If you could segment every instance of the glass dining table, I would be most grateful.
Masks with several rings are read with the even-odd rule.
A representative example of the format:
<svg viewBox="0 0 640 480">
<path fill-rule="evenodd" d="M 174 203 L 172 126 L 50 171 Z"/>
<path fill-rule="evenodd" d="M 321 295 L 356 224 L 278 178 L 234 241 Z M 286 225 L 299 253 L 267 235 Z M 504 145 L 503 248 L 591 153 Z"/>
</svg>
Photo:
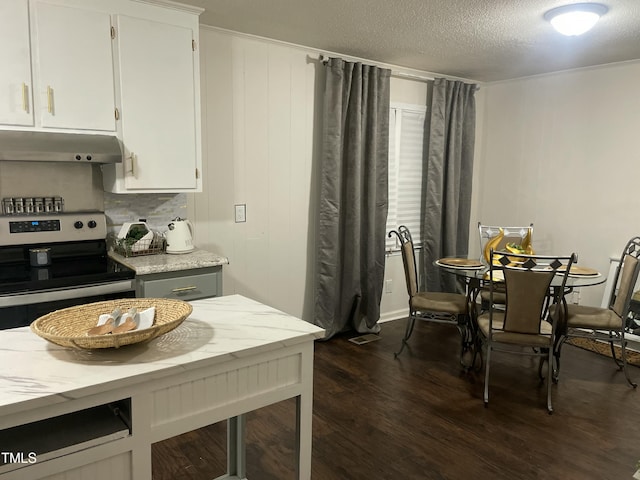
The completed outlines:
<svg viewBox="0 0 640 480">
<path fill-rule="evenodd" d="M 489 267 L 476 259 L 456 258 L 445 258 L 435 261 L 434 264 L 446 272 L 454 274 L 464 279 L 467 286 L 467 290 L 480 287 L 489 282 L 488 277 Z M 575 265 L 571 270 L 566 283 L 567 290 L 565 295 L 577 288 L 598 285 L 606 282 L 607 277 L 597 270 Z M 551 282 L 551 287 L 559 286 L 561 280 L 559 276 Z"/>
<path fill-rule="evenodd" d="M 489 266 L 477 259 L 454 257 L 448 257 L 437 260 L 433 263 L 443 271 L 457 276 L 464 282 L 469 306 L 475 307 L 470 309 L 470 320 L 465 326 L 465 331 L 463 335 L 463 342 L 461 360 L 462 365 L 466 368 L 473 368 L 475 362 L 478 357 L 476 349 L 476 322 L 478 311 L 478 296 L 484 286 L 489 286 Z M 563 295 L 565 299 L 577 288 L 599 285 L 605 283 L 607 279 L 606 275 L 594 269 L 573 265 L 566 283 Z M 558 288 L 561 284 L 561 276 L 556 276 L 551 283 L 551 288 Z"/>
</svg>

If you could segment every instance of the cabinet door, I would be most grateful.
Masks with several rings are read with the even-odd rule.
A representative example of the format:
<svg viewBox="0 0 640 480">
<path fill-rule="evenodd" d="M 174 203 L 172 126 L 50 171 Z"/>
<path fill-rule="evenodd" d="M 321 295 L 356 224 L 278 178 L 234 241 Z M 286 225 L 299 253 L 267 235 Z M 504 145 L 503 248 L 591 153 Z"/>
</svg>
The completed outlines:
<svg viewBox="0 0 640 480">
<path fill-rule="evenodd" d="M 117 50 L 121 119 L 120 132 L 125 151 L 125 188 L 135 190 L 179 190 L 195 189 L 197 185 L 196 176 L 197 157 L 196 138 L 196 101 L 194 79 L 193 31 L 189 28 L 121 15 L 117 17 Z"/>
<path fill-rule="evenodd" d="M 31 99 L 31 75 L 29 39 L 28 6 L 27 0 L 1 0 L 0 5 L 0 62 L 1 66 L 0 71 L 0 124 L 12 125 L 33 126 L 33 113 Z"/>
<path fill-rule="evenodd" d="M 33 12 L 35 19 L 33 55 L 36 74 L 38 116 L 43 127 L 65 128 L 110 131 L 115 131 L 115 107 L 110 14 L 52 4 L 39 0 L 34 5 Z"/>
</svg>

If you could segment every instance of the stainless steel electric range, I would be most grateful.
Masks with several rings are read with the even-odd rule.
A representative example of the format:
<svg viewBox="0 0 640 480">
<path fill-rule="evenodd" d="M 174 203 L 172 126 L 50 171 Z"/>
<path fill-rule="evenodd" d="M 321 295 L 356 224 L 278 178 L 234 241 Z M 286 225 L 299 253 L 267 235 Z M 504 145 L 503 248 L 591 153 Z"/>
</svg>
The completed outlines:
<svg viewBox="0 0 640 480">
<path fill-rule="evenodd" d="M 27 325 L 40 316 L 58 309 L 76 305 L 115 298 L 135 297 L 134 271 L 110 259 L 107 254 L 106 235 L 106 218 L 103 212 L 59 212 L 55 213 L 35 213 L 28 215 L 0 215 L 0 329 L 8 329 Z"/>
</svg>

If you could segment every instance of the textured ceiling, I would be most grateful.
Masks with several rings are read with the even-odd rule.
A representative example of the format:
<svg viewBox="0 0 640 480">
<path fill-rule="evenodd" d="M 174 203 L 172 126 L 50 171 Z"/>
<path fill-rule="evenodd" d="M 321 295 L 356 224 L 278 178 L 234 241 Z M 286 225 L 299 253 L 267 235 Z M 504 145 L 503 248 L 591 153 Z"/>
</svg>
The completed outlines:
<svg viewBox="0 0 640 480">
<path fill-rule="evenodd" d="M 609 7 L 609 11 L 591 31 L 580 37 L 565 37 L 555 32 L 542 16 L 548 10 L 577 0 L 256 0 L 179 0 L 205 9 L 200 18 L 202 24 L 214 26 L 318 49 L 387 64 L 484 82 L 496 81 L 556 71 L 630 60 L 640 59 L 640 0 L 598 0 Z"/>
</svg>

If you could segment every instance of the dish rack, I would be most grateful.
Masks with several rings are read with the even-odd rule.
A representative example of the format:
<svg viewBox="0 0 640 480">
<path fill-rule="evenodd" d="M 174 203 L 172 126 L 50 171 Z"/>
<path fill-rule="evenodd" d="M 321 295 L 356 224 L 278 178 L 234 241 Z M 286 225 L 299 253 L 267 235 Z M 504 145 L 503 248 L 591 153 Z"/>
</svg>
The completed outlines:
<svg viewBox="0 0 640 480">
<path fill-rule="evenodd" d="M 108 242 L 113 251 L 125 257 L 129 257 L 160 254 L 166 252 L 166 241 L 162 233 L 152 230 L 153 235 L 151 239 L 144 238 L 133 242 L 128 238 L 118 238 L 116 234 L 110 234 L 108 237 Z"/>
</svg>

